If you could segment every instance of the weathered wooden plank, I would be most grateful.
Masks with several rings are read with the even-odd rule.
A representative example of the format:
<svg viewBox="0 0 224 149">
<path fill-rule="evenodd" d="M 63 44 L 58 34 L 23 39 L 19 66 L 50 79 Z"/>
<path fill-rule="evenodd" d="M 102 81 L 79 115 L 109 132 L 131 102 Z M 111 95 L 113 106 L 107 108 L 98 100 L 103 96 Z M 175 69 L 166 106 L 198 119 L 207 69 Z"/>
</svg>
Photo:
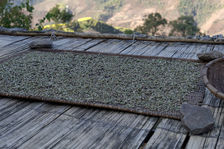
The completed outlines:
<svg viewBox="0 0 224 149">
<path fill-rule="evenodd" d="M 169 45 L 162 51 L 157 55 L 160 57 L 171 57 L 179 50 L 184 46 L 186 45 L 183 43 L 178 43 L 180 42 L 175 43 L 171 42 L 173 43 L 169 43 Z"/>
<path fill-rule="evenodd" d="M 59 40 L 53 42 L 53 49 L 60 50 L 71 50 L 84 44 L 87 43 L 87 42 L 93 40 L 91 39 L 75 38 L 64 38 L 66 39 L 61 38 L 63 39 Z"/>
<path fill-rule="evenodd" d="M 187 44 L 186 45 L 182 45 L 184 46 L 182 47 L 175 52 L 172 56 L 172 58 L 181 58 L 184 54 L 185 50 L 191 45 Z"/>
<path fill-rule="evenodd" d="M 179 149 L 182 147 L 187 136 L 187 132 L 186 131 L 181 125 L 180 121 L 168 119 L 162 119 L 162 120 L 156 128 L 154 133 L 151 137 L 144 148 L 145 149 Z"/>
<path fill-rule="evenodd" d="M 197 49 L 201 46 L 197 44 L 193 44 L 188 48 L 187 52 L 183 57 L 183 58 L 188 59 L 193 59 L 194 56 L 196 56 Z"/>
<path fill-rule="evenodd" d="M 28 105 L 30 104 L 27 102 L 17 101 L 19 102 L 13 102 L 11 103 L 10 101 L 9 105 L 3 106 L 3 107 L 0 112 L 0 121 L 2 121 L 6 118 L 10 116 L 18 111 L 22 109 Z"/>
<path fill-rule="evenodd" d="M 92 40 L 91 40 L 85 43 L 78 46 L 73 47 L 72 50 L 77 51 L 85 51 L 92 48 L 93 47 L 98 45 L 99 44 L 103 43 L 105 40 L 101 39 L 94 39 Z"/>
<path fill-rule="evenodd" d="M 64 46 L 62 45 L 65 45 L 75 39 L 71 38 L 63 38 L 65 39 L 61 39 L 59 40 L 53 41 L 53 47 L 52 48 L 56 50 L 60 50 L 62 48 L 59 48 Z"/>
<path fill-rule="evenodd" d="M 224 53 L 224 45 L 214 45 L 214 49 L 213 50 L 219 51 L 223 53 Z"/>
<path fill-rule="evenodd" d="M 142 55 L 147 51 L 156 47 L 158 44 L 157 42 L 149 42 L 149 44 L 143 48 L 140 48 L 140 49 L 133 51 L 135 50 L 130 51 L 129 55 Z"/>
<path fill-rule="evenodd" d="M 7 116 L 4 120 L 0 121 L 0 141 L 5 135 L 6 137 L 8 132 L 9 133 L 13 131 L 13 130 L 17 128 L 21 125 L 23 125 L 28 121 L 25 121 L 24 117 L 28 118 L 28 117 L 30 118 L 27 114 L 31 112 L 33 108 L 34 109 L 35 109 L 41 106 L 42 103 L 37 103 L 27 102 L 23 102 L 26 103 L 26 106 L 21 107 L 23 108 L 15 107 L 13 108 L 18 110 L 12 114 Z M 16 99 L 15 101 L 19 103 L 18 99 L 17 101 Z M 2 143 L 2 142 L 0 143 L 1 145 Z M 29 118 L 28 120 L 30 120 Z"/>
<path fill-rule="evenodd" d="M 182 54 L 178 57 L 181 58 L 187 59 L 191 54 L 192 56 L 192 52 L 193 54 L 196 47 L 196 44 L 189 44 L 187 48 L 183 51 L 182 50 Z"/>
<path fill-rule="evenodd" d="M 224 116 L 224 111 L 222 108 L 221 120 L 222 118 L 222 124 L 219 136 L 216 146 L 216 149 L 223 149 L 224 147 L 224 128 L 223 124 Z"/>
<path fill-rule="evenodd" d="M 206 106 L 210 107 L 219 108 L 221 105 L 221 100 L 217 98 L 206 88 L 205 90 L 205 94 L 202 105 L 208 107 Z"/>
<path fill-rule="evenodd" d="M 21 146 L 20 148 L 35 148 L 40 146 L 44 148 L 107 148 L 122 148 L 127 145 L 125 142 L 130 143 L 129 147 L 132 148 L 138 147 L 141 143 L 141 142 L 132 145 L 131 140 L 133 143 L 138 140 L 143 141 L 147 134 L 157 121 L 157 118 L 152 118 L 140 115 L 132 114 L 126 114 L 122 112 L 107 111 L 103 110 L 92 109 L 76 108 L 74 107 L 62 115 L 49 125 L 42 130 L 35 136 Z"/>
<path fill-rule="evenodd" d="M 220 110 L 221 111 L 217 112 L 216 116 L 219 117 L 220 117 L 218 122 L 217 123 L 218 126 L 220 127 L 217 127 L 221 129 L 216 129 L 216 136 L 218 136 L 218 140 L 214 143 L 216 143 L 215 146 L 216 149 L 223 149 L 224 147 L 224 129 L 223 125 L 224 119 L 224 101 L 222 100 L 220 100 L 220 104 L 219 108 Z M 212 142 L 210 141 L 209 143 L 211 144 Z"/>
<path fill-rule="evenodd" d="M 1 98 L 0 101 L 0 111 L 3 112 L 3 110 L 8 108 L 9 107 L 10 107 L 14 104 L 16 104 L 16 100 L 11 99 L 7 98 Z"/>
<path fill-rule="evenodd" d="M 206 92 L 205 97 L 203 103 L 203 107 L 209 108 L 212 112 L 214 116 L 215 120 L 215 127 L 211 132 L 203 134 L 204 135 L 191 135 L 186 147 L 187 149 L 196 148 L 201 148 L 210 149 L 215 148 L 220 134 L 220 130 L 222 126 L 223 118 L 224 118 L 222 114 L 223 106 L 221 106 L 221 101 L 215 97 L 210 93 L 208 89 L 206 89 Z"/>
<path fill-rule="evenodd" d="M 190 56 L 189 54 L 188 58 L 197 60 L 198 59 L 197 55 L 198 53 L 202 53 L 204 49 L 203 46 L 203 44 L 198 44 L 200 43 L 196 44 L 196 46 L 194 51 Z"/>
<path fill-rule="evenodd" d="M 194 59 L 198 59 L 197 54 L 200 53 L 209 52 L 213 50 L 214 49 L 214 45 L 208 44 L 194 44 L 198 46 L 195 47 L 195 50 L 192 52 L 190 52 L 192 53 L 188 55 L 187 58 Z"/>
<path fill-rule="evenodd" d="M 30 37 L 26 36 L 16 36 L 4 35 L 0 35 L 0 40 L 7 41 L 13 41 L 22 40 Z"/>
<path fill-rule="evenodd" d="M 145 56 L 158 56 L 158 54 L 164 50 L 168 45 L 168 43 L 165 43 L 161 42 L 163 43 L 158 43 L 154 46 L 153 47 L 146 50 L 142 55 Z"/>
<path fill-rule="evenodd" d="M 127 48 L 132 44 L 132 41 L 130 40 L 120 40 L 114 39 L 111 39 L 107 40 L 103 42 L 102 43 L 95 46 L 87 50 L 88 51 L 92 52 L 107 53 L 115 53 L 117 54 L 121 52 Z"/>
<path fill-rule="evenodd" d="M 16 42 L 14 41 L 8 41 L 0 40 L 0 46 L 1 48 L 6 46 L 10 44 Z M 0 48 L 0 50 L 1 50 L 1 49 Z"/>
<path fill-rule="evenodd" d="M 198 43 L 194 44 L 194 45 L 185 56 L 184 58 L 189 59 L 198 59 L 197 54 L 203 52 L 208 52 L 213 50 L 214 46 L 215 45 L 207 44 L 199 44 Z"/>
<path fill-rule="evenodd" d="M 120 148 L 129 149 L 134 148 L 132 149 L 140 148 L 140 147 L 144 142 L 145 138 L 146 139 L 150 132 L 152 132 L 152 128 L 155 126 L 155 122 L 153 120 L 157 119 L 158 122 L 159 118 L 153 117 L 151 117 L 151 120 L 147 121 L 144 125 L 140 130 L 138 129 L 133 130 L 128 136 L 125 141 L 124 141 L 120 147 Z"/>
<path fill-rule="evenodd" d="M 153 43 L 149 41 L 137 41 L 134 43 L 129 47 L 120 53 L 120 54 L 129 55 L 138 55 L 136 54 L 140 52 L 138 51 L 142 51 L 142 49 L 143 49 L 147 46 Z"/>
<path fill-rule="evenodd" d="M 140 49 L 135 51 L 131 51 L 129 55 L 141 55 L 150 49 L 155 47 L 158 43 L 154 42 L 150 42 L 148 45 L 143 48 Z"/>
<path fill-rule="evenodd" d="M 75 43 L 76 39 L 74 38 L 67 38 L 67 42 L 61 43 L 63 44 L 58 45 L 56 49 L 65 50 L 65 47 L 67 47 L 71 45 L 71 43 L 72 45 L 74 41 Z"/>
<path fill-rule="evenodd" d="M 34 103 L 30 104 L 26 107 L 7 118 L 3 121 L 0 121 L 0 148 L 17 148 L 21 145 L 28 141 L 28 140 L 34 136 L 42 129 L 66 111 L 69 107 L 70 106 L 61 106 L 50 104 L 37 103 L 33 102 Z M 37 148 L 41 147 L 40 145 L 39 147 L 35 147 Z"/>
<path fill-rule="evenodd" d="M 2 40 L 0 40 L 1 41 L 5 42 L 6 43 L 8 44 L 4 44 L 3 48 L 4 47 L 9 46 L 19 42 L 21 42 L 30 38 L 32 37 L 25 37 L 25 36 L 22 38 L 16 38 L 12 40 L 6 41 L 4 39 Z"/>
<path fill-rule="evenodd" d="M 21 52 L 23 52 L 29 49 L 29 43 L 30 43 L 35 40 L 39 39 L 43 39 L 47 37 L 32 37 L 30 38 L 29 38 L 20 42 L 15 43 L 5 47 L 0 50 L 0 58 L 2 58 L 17 54 Z"/>
<path fill-rule="evenodd" d="M 76 37 L 72 43 L 67 45 L 66 47 L 66 44 L 63 48 L 66 50 L 73 50 L 73 49 L 82 45 L 92 40 L 92 39 L 77 38 Z"/>
<path fill-rule="evenodd" d="M 214 45 L 210 44 L 206 47 L 208 48 L 204 51 L 208 52 L 213 51 L 214 47 Z"/>
<path fill-rule="evenodd" d="M 37 148 L 41 146 L 42 148 L 46 148 L 52 146 L 52 147 L 58 143 L 60 142 L 64 144 L 68 141 L 70 141 L 69 138 L 66 140 L 67 133 L 72 130 L 77 133 L 80 133 L 82 127 L 85 127 L 87 130 L 88 125 L 91 125 L 91 121 L 89 119 L 97 113 L 96 111 L 83 109 L 77 108 L 77 109 L 73 111 L 76 111 L 74 115 L 69 115 L 65 114 L 61 116 L 54 121 L 39 132 L 39 133 L 29 140 L 19 147 L 22 148 Z M 85 115 L 86 115 L 85 120 L 86 118 L 86 121 L 82 121 L 78 120 L 80 119 Z M 66 139 L 63 141 L 59 141 L 64 138 Z M 72 127 L 76 128 L 74 129 L 74 131 Z M 66 146 L 63 147 L 66 148 Z M 86 140 L 81 140 L 84 141 Z"/>
</svg>

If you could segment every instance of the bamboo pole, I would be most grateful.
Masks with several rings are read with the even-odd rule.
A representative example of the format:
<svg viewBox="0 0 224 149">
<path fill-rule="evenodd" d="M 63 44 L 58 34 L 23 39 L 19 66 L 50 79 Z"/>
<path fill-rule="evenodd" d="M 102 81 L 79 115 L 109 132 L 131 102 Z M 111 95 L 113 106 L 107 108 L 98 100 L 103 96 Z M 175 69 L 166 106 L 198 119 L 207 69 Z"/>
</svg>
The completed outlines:
<svg viewBox="0 0 224 149">
<path fill-rule="evenodd" d="M 67 32 L 59 32 L 61 31 L 53 32 L 55 31 L 50 32 L 32 31 L 18 32 L 14 31 L 8 32 L 10 31 L 0 31 L 0 34 L 4 35 L 21 36 L 50 36 L 53 34 L 56 36 L 68 37 L 70 38 L 74 37 L 85 38 L 104 39 L 113 39 L 132 40 L 150 41 L 163 42 L 179 42 L 196 43 L 215 44 L 224 44 L 224 41 L 213 41 L 203 40 L 193 39 L 189 39 L 182 37 L 167 37 L 149 36 L 135 35 L 117 34 L 107 34 L 89 33 L 83 33 L 73 32 L 75 33 Z"/>
</svg>

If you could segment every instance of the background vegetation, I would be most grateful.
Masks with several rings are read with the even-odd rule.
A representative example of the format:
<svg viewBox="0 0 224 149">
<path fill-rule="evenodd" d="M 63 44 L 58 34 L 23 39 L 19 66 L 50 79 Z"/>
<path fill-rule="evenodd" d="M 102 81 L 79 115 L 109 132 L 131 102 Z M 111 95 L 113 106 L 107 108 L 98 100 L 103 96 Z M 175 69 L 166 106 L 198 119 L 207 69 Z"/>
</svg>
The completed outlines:
<svg viewBox="0 0 224 149">
<path fill-rule="evenodd" d="M 69 32 L 79 31 L 80 32 L 88 32 L 111 33 L 115 34 L 120 33 L 132 34 L 134 32 L 131 30 L 126 28 L 114 27 L 103 22 L 92 18 L 91 17 L 87 17 L 76 20 L 73 19 L 74 15 L 69 9 L 65 8 L 61 8 L 57 5 L 49 10 L 45 16 L 41 19 L 39 21 L 36 25 L 36 29 L 40 30 L 47 29 L 54 29 Z M 156 35 L 160 32 L 164 30 L 170 29 L 169 35 L 181 36 L 194 35 L 199 34 L 200 29 L 197 26 L 197 24 L 193 17 L 194 16 L 182 16 L 177 19 L 173 21 L 169 22 L 164 18 L 162 17 L 160 13 L 152 13 L 147 15 L 143 19 L 144 24 L 135 28 L 135 32 L 138 32 L 143 34 Z M 13 5 L 10 0 L 3 0 L 0 4 L 0 26 L 9 28 L 16 27 L 22 28 L 30 30 L 32 21 L 32 13 L 34 9 L 30 4 L 30 0 L 26 0 L 26 2 L 19 5 Z M 97 5 L 99 8 L 104 7 L 102 8 L 111 14 L 114 12 L 111 10 L 118 10 L 122 5 L 122 0 L 96 0 L 94 1 L 100 5 Z M 151 0 L 147 3 L 161 3 L 160 0 L 156 2 Z M 185 4 L 185 0 L 182 0 L 181 6 Z M 142 3 L 146 3 L 147 1 L 141 0 Z M 186 7 L 191 6 L 189 3 Z M 161 28 L 161 26 L 164 27 L 166 28 Z M 185 9 L 185 7 L 182 8 Z"/>
<path fill-rule="evenodd" d="M 179 13 L 184 16 L 193 16 L 198 23 L 203 23 L 205 22 L 207 18 L 209 18 L 212 13 L 216 10 L 217 10 L 224 7 L 218 2 L 220 1 L 212 0 L 180 0 L 178 8 L 179 9 Z"/>
<path fill-rule="evenodd" d="M 108 20 L 108 19 L 112 17 L 115 12 L 119 11 L 119 10 L 122 6 L 122 0 L 94 0 L 98 9 L 103 10 L 103 13 L 98 16 L 98 18 L 100 21 L 104 21 L 104 22 Z"/>
<path fill-rule="evenodd" d="M 30 4 L 29 0 L 25 0 L 27 1 L 23 3 L 20 4 L 22 5 L 13 5 L 13 3 L 9 0 L 3 0 L 2 2 L 1 0 L 0 11 L 0 26 L 6 27 L 9 28 L 17 27 L 26 29 L 30 29 L 31 28 L 32 18 L 32 13 L 34 9 Z"/>
</svg>

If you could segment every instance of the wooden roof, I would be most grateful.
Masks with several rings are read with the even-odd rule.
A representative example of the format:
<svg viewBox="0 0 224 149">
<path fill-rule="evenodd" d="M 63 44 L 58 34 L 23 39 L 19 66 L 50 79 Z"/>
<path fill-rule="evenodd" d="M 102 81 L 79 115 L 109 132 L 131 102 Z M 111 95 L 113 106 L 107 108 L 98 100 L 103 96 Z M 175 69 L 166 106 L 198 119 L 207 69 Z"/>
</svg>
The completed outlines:
<svg viewBox="0 0 224 149">
<path fill-rule="evenodd" d="M 217 148 L 224 149 L 224 129 L 223 120 L 224 116 L 223 107 L 223 101 L 216 98 L 206 89 L 206 94 L 202 105 L 211 109 L 214 115 L 216 123 L 215 129 L 206 134 L 200 135 L 190 135 L 185 129 L 181 127 L 180 121 L 165 118 L 153 117 L 107 110 L 62 105 L 40 102 L 31 102 L 14 99 L 0 98 L 0 148 L 67 148 L 71 149 L 84 148 L 121 148 L 134 149 L 139 148 L 176 149 L 180 148 L 193 149 L 206 148 L 210 149 Z M 144 41 L 112 39 L 103 39 L 80 38 L 76 37 L 72 38 L 59 37 L 54 43 L 54 50 L 70 50 L 87 51 L 109 53 L 131 55 L 154 56 L 180 58 L 197 60 L 196 54 L 203 51 L 210 51 L 214 50 L 223 51 L 224 45 L 220 44 L 193 43 L 181 42 L 166 42 Z M 50 38 L 46 36 L 18 36 L 0 35 L 0 61 L 12 55 L 25 51 L 29 49 L 28 45 L 31 41 L 42 38 Z"/>
</svg>

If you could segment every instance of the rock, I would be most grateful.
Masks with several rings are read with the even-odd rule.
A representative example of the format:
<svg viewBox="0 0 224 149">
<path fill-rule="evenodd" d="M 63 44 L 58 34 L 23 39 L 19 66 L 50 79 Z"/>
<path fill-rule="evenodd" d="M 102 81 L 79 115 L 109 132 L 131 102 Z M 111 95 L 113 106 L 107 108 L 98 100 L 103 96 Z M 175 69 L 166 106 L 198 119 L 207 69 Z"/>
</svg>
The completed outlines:
<svg viewBox="0 0 224 149">
<path fill-rule="evenodd" d="M 224 36 L 221 34 L 217 35 L 212 36 L 212 40 L 216 42 L 220 42 L 224 40 Z"/>
<path fill-rule="evenodd" d="M 219 38 L 214 40 L 216 42 L 223 42 L 224 40 L 224 38 Z"/>
<path fill-rule="evenodd" d="M 187 38 L 185 39 L 193 39 L 194 37 L 195 36 L 189 35 L 185 37 Z"/>
<path fill-rule="evenodd" d="M 201 38 L 201 37 L 202 36 L 198 35 L 194 37 L 198 40 L 202 39 Z"/>
<path fill-rule="evenodd" d="M 211 41 L 213 39 L 208 35 L 204 35 L 206 36 L 202 36 L 200 39 L 200 40 L 205 41 Z"/>
<path fill-rule="evenodd" d="M 221 34 L 217 35 L 215 35 L 211 37 L 215 39 L 224 38 L 224 36 Z"/>
<path fill-rule="evenodd" d="M 51 48 L 52 46 L 52 41 L 50 40 L 36 40 L 38 41 L 34 41 L 30 43 L 30 48 L 34 49 L 37 48 Z"/>
<path fill-rule="evenodd" d="M 205 133 L 209 131 L 214 127 L 215 121 L 213 117 L 212 113 L 209 109 L 202 107 L 194 105 L 191 105 L 187 103 L 183 103 L 185 104 L 182 104 L 181 111 L 180 109 L 182 115 L 184 116 L 181 120 L 182 124 L 190 133 L 195 134 L 200 134 Z"/>
<path fill-rule="evenodd" d="M 200 60 L 206 62 L 208 62 L 215 59 L 220 58 L 224 56 L 224 54 L 218 51 L 210 51 L 212 52 L 202 53 L 198 53 L 197 55 Z"/>
</svg>

